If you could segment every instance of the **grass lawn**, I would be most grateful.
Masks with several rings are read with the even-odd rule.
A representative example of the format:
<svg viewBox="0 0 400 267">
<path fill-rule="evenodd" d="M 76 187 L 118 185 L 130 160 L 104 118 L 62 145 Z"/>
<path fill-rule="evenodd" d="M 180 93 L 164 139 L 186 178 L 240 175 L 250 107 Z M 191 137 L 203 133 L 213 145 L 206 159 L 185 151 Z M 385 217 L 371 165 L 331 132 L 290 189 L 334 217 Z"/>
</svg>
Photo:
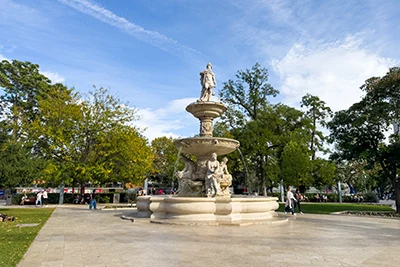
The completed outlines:
<svg viewBox="0 0 400 267">
<path fill-rule="evenodd" d="M 337 212 L 349 210 L 354 211 L 367 211 L 394 212 L 389 206 L 377 205 L 364 204 L 334 203 L 309 203 L 301 203 L 301 208 L 304 213 L 323 214 L 328 214 L 333 212 Z M 276 211 L 284 212 L 285 204 L 279 204 L 279 209 Z M 296 214 L 298 212 L 298 208 L 296 206 L 295 210 Z"/>
<path fill-rule="evenodd" d="M 0 266 L 16 266 L 20 261 L 29 247 L 44 224 L 51 215 L 55 208 L 40 208 L 36 209 L 32 208 L 17 209 L 0 209 L 0 213 L 16 217 L 15 221 L 11 222 L 11 221 L 0 222 Z M 25 224 L 38 223 L 40 224 L 35 227 L 16 227 L 16 225 L 21 223 Z"/>
</svg>

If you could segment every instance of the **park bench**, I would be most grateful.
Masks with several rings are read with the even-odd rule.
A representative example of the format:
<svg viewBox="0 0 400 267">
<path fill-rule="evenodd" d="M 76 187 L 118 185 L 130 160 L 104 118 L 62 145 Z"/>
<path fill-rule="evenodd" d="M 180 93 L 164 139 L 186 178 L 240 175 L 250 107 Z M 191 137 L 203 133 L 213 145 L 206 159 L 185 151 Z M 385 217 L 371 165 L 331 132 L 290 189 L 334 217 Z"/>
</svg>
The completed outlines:
<svg viewBox="0 0 400 267">
<path fill-rule="evenodd" d="M 24 200 L 24 205 L 35 204 L 36 200 L 36 197 L 34 196 L 28 196 L 28 198 Z"/>
</svg>

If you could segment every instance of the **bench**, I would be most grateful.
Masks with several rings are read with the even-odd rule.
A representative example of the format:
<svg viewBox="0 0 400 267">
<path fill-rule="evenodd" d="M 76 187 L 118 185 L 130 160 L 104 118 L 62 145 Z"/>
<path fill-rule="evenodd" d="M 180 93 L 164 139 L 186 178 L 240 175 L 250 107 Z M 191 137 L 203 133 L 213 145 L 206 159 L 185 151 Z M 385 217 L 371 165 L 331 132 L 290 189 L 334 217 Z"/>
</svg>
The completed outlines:
<svg viewBox="0 0 400 267">
<path fill-rule="evenodd" d="M 22 202 L 22 198 L 21 201 L 21 205 L 24 205 L 35 204 L 36 200 L 36 197 L 34 196 L 27 196 L 29 197 Z"/>
</svg>

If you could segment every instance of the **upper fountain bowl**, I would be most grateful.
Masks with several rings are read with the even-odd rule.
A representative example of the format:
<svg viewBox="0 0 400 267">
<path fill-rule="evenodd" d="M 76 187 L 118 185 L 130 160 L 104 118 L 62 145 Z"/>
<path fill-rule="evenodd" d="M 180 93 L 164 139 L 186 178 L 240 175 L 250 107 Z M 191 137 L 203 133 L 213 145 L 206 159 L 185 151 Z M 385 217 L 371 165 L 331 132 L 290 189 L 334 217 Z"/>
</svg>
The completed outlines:
<svg viewBox="0 0 400 267">
<path fill-rule="evenodd" d="M 228 154 L 236 150 L 240 145 L 239 141 L 233 139 L 216 137 L 197 137 L 195 138 L 188 138 L 176 140 L 174 143 L 178 150 L 184 153 L 198 157 L 209 157 L 212 153 L 216 153 L 219 156 Z"/>
<path fill-rule="evenodd" d="M 225 105 L 219 102 L 205 101 L 199 101 L 190 104 L 186 107 L 186 111 L 187 111 L 197 118 L 209 117 L 214 118 L 221 116 L 226 110 L 227 109 Z"/>
</svg>

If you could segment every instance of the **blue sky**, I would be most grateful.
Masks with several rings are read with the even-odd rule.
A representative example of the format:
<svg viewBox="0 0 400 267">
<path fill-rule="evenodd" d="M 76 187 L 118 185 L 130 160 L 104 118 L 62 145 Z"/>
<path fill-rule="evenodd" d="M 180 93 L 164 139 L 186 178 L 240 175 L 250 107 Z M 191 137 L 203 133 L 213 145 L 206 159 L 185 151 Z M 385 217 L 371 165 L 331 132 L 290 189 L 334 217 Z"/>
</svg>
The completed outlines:
<svg viewBox="0 0 400 267">
<path fill-rule="evenodd" d="M 308 93 L 317 95 L 336 111 L 346 108 L 360 99 L 361 92 L 359 88 L 368 77 L 385 75 L 389 67 L 400 66 L 400 1 L 368 0 L 353 1 L 327 0 L 302 1 L 220 0 L 199 1 L 191 0 L 127 0 L 123 1 L 103 0 L 0 0 L 0 59 L 15 59 L 39 64 L 42 72 L 56 82 L 62 82 L 85 95 L 94 85 L 109 88 L 112 93 L 139 110 L 142 119 L 134 124 L 148 128 L 144 133 L 150 140 L 158 136 L 190 136 L 198 133 L 199 122 L 183 109 L 200 95 L 199 72 L 204 69 L 207 62 L 211 62 L 218 82 L 216 91 L 222 88 L 223 82 L 235 76 L 236 70 L 250 68 L 257 62 L 268 68 L 272 85 L 282 93 L 273 101 L 298 106 L 302 96 Z"/>
</svg>

